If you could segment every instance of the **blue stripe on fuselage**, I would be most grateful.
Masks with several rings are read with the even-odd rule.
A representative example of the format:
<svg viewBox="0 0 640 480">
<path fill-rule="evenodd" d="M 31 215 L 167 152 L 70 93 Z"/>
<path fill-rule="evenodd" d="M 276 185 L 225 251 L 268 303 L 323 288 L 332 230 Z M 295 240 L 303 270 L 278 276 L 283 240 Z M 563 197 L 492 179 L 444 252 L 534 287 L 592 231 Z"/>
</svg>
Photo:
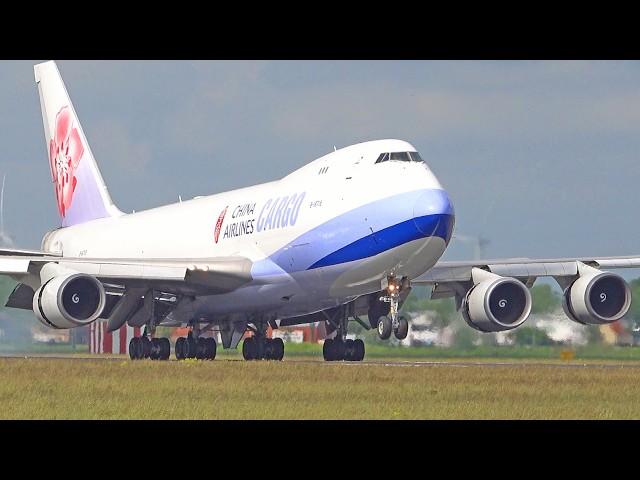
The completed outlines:
<svg viewBox="0 0 640 480">
<path fill-rule="evenodd" d="M 310 266 L 308 270 L 354 261 L 373 256 L 417 239 L 429 237 L 440 237 L 448 244 L 451 237 L 454 223 L 454 215 L 446 214 L 434 214 L 412 219 L 384 229 L 362 238 L 326 256 Z"/>
<path fill-rule="evenodd" d="M 454 214 L 453 207 L 446 192 L 440 189 L 424 189 L 400 194 L 378 200 L 343 213 L 304 233 L 263 260 L 255 262 L 252 271 L 253 278 L 307 270 L 370 257 L 413 240 L 435 236 L 443 238 L 448 245 L 454 222 Z"/>
</svg>

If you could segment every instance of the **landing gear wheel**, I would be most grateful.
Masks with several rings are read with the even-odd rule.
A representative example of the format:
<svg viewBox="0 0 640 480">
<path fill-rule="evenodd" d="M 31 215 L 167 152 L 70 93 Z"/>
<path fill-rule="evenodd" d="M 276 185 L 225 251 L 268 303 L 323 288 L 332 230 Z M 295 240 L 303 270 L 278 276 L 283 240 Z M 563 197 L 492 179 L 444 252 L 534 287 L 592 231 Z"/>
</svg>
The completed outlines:
<svg viewBox="0 0 640 480">
<path fill-rule="evenodd" d="M 353 351 L 354 349 L 353 357 L 352 361 L 362 361 L 364 357 L 365 353 L 365 346 L 364 341 L 360 339 L 356 339 L 355 341 L 354 339 Z"/>
<path fill-rule="evenodd" d="M 323 346 L 323 356 L 325 361 L 333 361 L 333 346 L 334 340 L 332 339 L 325 339 Z"/>
<path fill-rule="evenodd" d="M 385 340 L 389 339 L 392 332 L 392 322 L 390 318 L 385 316 L 379 318 L 377 327 L 378 333 L 380 339 Z"/>
<path fill-rule="evenodd" d="M 142 357 L 140 358 L 149 358 L 151 353 L 152 345 L 151 341 L 148 337 L 144 336 L 140 338 L 142 346 Z"/>
<path fill-rule="evenodd" d="M 354 340 L 348 339 L 344 342 L 344 355 L 343 359 L 347 361 L 355 361 L 355 357 Z"/>
<path fill-rule="evenodd" d="M 177 360 L 183 360 L 188 357 L 187 356 L 187 351 L 186 353 L 187 345 L 187 341 L 185 337 L 180 337 L 176 340 L 175 347 L 175 355 Z"/>
<path fill-rule="evenodd" d="M 200 360 L 202 360 L 207 359 L 208 347 L 208 341 L 207 339 L 203 337 L 199 337 L 195 343 L 196 343 L 196 358 Z"/>
<path fill-rule="evenodd" d="M 263 349 L 263 353 L 261 358 L 267 360 L 272 360 L 274 357 L 274 343 L 273 339 L 265 338 L 263 342 L 264 347 Z"/>
<path fill-rule="evenodd" d="M 333 346 L 332 351 L 333 349 L 333 360 L 338 361 L 345 360 L 346 348 L 346 344 L 340 339 L 334 339 Z"/>
<path fill-rule="evenodd" d="M 273 355 L 272 359 L 278 361 L 282 361 L 282 360 L 284 356 L 285 348 L 283 340 L 280 338 L 275 338 L 277 339 L 273 339 Z"/>
<path fill-rule="evenodd" d="M 197 352 L 197 344 L 196 339 L 194 339 L 194 338 L 190 336 L 186 338 L 185 358 L 187 358 L 191 359 L 196 358 Z"/>
<path fill-rule="evenodd" d="M 257 343 L 254 337 L 248 337 L 243 341 L 243 345 L 242 350 L 244 360 L 253 360 L 257 359 Z"/>
<path fill-rule="evenodd" d="M 151 347 L 150 350 L 149 358 L 152 360 L 158 360 L 160 356 L 160 346 L 159 339 L 154 338 L 150 340 Z"/>
<path fill-rule="evenodd" d="M 131 360 L 137 360 L 142 358 L 142 346 L 140 337 L 135 337 L 130 340 L 129 347 L 129 354 Z"/>
<path fill-rule="evenodd" d="M 214 338 L 208 338 L 204 341 L 206 341 L 205 355 L 205 359 L 210 360 L 214 360 L 216 356 L 217 350 L 217 345 Z"/>
<path fill-rule="evenodd" d="M 408 333 L 408 322 L 406 318 L 404 317 L 399 317 L 398 320 L 398 325 L 394 332 L 395 337 L 399 340 L 402 340 L 406 338 Z"/>
<path fill-rule="evenodd" d="M 170 356 L 170 342 L 168 338 L 161 338 L 156 340 L 158 340 L 159 349 L 158 356 L 158 360 L 164 361 L 168 360 Z"/>
</svg>

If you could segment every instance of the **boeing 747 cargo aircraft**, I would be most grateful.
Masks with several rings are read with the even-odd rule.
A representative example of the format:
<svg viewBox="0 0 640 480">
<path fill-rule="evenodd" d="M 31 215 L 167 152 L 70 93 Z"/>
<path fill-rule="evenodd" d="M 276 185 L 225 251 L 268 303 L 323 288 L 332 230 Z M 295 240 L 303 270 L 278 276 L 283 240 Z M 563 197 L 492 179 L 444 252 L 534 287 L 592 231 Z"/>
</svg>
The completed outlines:
<svg viewBox="0 0 640 480">
<path fill-rule="evenodd" d="M 156 337 L 157 326 L 189 326 L 189 334 L 175 344 L 175 358 L 214 359 L 218 348 L 214 338 L 202 336 L 208 330 L 219 330 L 223 348 L 236 348 L 248 330 L 253 333 L 242 342 L 243 358 L 281 360 L 284 354 L 283 340 L 267 338 L 267 329 L 324 321 L 329 337 L 322 346 L 325 360 L 361 361 L 365 355 L 364 341 L 346 339 L 348 324 L 354 319 L 375 330 L 382 339 L 407 337 L 408 321 L 398 312 L 414 285 L 432 285 L 432 298 L 452 297 L 470 327 L 483 332 L 507 331 L 525 323 L 531 310 L 530 288 L 538 277 L 553 277 L 564 290 L 563 308 L 570 319 L 583 324 L 606 324 L 620 319 L 630 308 L 631 292 L 623 277 L 602 269 L 640 267 L 640 257 L 574 258 L 533 260 L 520 258 L 488 261 L 450 262 L 439 261 L 452 237 L 455 221 L 454 207 L 445 189 L 412 144 L 401 140 L 375 140 L 335 150 L 276 181 L 125 215 L 112 201 L 54 61 L 35 65 L 35 79 L 40 97 L 48 161 L 62 227 L 44 234 L 41 251 L 0 250 L 0 273 L 19 281 L 6 306 L 32 310 L 40 321 L 50 328 L 71 329 L 104 319 L 110 332 L 126 324 L 143 328 L 143 335 L 130 341 L 130 358 L 167 360 L 171 353 L 169 339 Z"/>
</svg>

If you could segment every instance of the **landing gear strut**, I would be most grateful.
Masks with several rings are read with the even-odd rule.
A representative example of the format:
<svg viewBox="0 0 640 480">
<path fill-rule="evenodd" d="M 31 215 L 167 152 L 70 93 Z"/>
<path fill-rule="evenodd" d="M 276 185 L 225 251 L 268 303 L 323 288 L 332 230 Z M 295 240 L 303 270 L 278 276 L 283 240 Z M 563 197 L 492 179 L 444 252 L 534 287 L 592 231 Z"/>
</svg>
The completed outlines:
<svg viewBox="0 0 640 480">
<path fill-rule="evenodd" d="M 145 301 L 151 300 L 151 309 L 148 322 L 145 327 L 142 336 L 131 338 L 129 345 L 129 355 L 132 360 L 148 359 L 155 360 L 161 360 L 165 361 L 169 359 L 170 355 L 170 341 L 166 338 L 154 338 L 158 321 L 155 311 L 155 304 L 153 300 L 155 297 L 155 291 L 150 291 L 145 297 Z"/>
<path fill-rule="evenodd" d="M 404 340 L 408 333 L 408 322 L 406 318 L 398 314 L 400 295 L 403 288 L 403 282 L 391 276 L 388 280 L 388 285 L 384 296 L 380 297 L 379 302 L 389 303 L 389 314 L 382 316 L 378 319 L 377 328 L 379 337 L 383 340 L 390 338 L 392 331 L 398 340 Z"/>
<path fill-rule="evenodd" d="M 253 331 L 254 335 L 246 338 L 243 342 L 242 352 L 244 360 L 261 360 L 259 359 L 281 361 L 284 356 L 284 341 L 280 338 L 271 339 L 266 336 L 267 326 L 263 323 L 259 323 Z"/>
<path fill-rule="evenodd" d="M 323 356 L 325 361 L 338 361 L 342 360 L 351 361 L 362 361 L 365 354 L 365 343 L 360 339 L 352 340 L 346 338 L 348 322 L 348 318 L 345 310 L 338 311 L 339 321 L 336 331 L 336 336 L 332 339 L 326 339 L 323 346 Z"/>
</svg>

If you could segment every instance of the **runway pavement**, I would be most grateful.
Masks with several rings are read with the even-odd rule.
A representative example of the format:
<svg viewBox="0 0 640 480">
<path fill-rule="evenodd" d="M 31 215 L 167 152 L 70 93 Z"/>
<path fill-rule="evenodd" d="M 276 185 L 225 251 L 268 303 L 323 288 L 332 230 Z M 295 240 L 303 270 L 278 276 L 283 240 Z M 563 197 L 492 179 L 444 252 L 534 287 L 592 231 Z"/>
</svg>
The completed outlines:
<svg viewBox="0 0 640 480">
<path fill-rule="evenodd" d="M 350 367 L 369 366 L 392 367 L 458 367 L 462 368 L 479 367 L 518 367 L 522 368 L 531 367 L 566 368 L 640 368 L 640 362 L 612 363 L 614 362 L 605 363 L 593 361 L 587 363 L 579 361 L 555 362 L 516 360 L 494 361 L 469 361 L 457 359 L 427 360 L 405 360 L 373 359 L 360 362 L 326 362 L 319 358 L 291 357 L 283 361 L 307 364 L 317 364 L 330 366 L 341 365 Z M 38 359 L 61 360 L 108 361 L 119 362 L 131 360 L 124 356 L 63 354 L 0 354 L 0 360 Z M 218 358 L 213 362 L 244 362 L 244 360 L 236 358 Z M 176 361 L 173 357 L 170 361 Z"/>
</svg>

